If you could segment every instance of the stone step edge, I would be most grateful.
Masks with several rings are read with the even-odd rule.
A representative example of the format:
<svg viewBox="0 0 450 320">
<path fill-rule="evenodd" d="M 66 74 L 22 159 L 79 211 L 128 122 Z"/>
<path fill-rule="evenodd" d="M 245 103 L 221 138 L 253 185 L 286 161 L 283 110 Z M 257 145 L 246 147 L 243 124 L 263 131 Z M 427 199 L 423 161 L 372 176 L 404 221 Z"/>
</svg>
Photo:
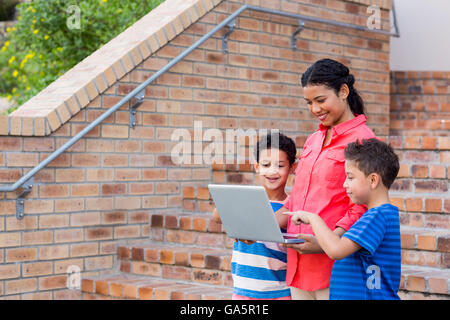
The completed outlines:
<svg viewBox="0 0 450 320">
<path fill-rule="evenodd" d="M 208 232 L 221 233 L 225 233 L 222 227 L 222 224 L 212 221 L 212 214 L 199 213 L 193 212 L 166 212 L 150 213 L 150 227 L 157 227 L 169 229 L 178 229 L 192 231 Z M 433 234 L 444 235 L 449 234 L 449 230 L 441 228 L 431 228 L 417 227 L 406 225 L 400 225 L 402 233 Z"/>
<path fill-rule="evenodd" d="M 150 227 L 162 228 L 171 229 L 178 229 L 188 231 L 208 232 L 215 233 L 225 233 L 222 227 L 222 224 L 214 222 L 212 219 L 212 214 L 191 213 L 181 212 L 180 213 L 174 212 L 165 212 L 163 213 L 152 213 L 149 218 L 150 222 Z"/>
<path fill-rule="evenodd" d="M 410 265 L 402 265 L 400 289 L 412 292 L 420 292 L 434 294 L 450 295 L 450 269 L 441 269 L 429 267 Z"/>
<path fill-rule="evenodd" d="M 149 242 L 123 245 L 117 246 L 117 258 L 122 261 L 132 261 L 145 262 L 196 268 L 210 269 L 224 271 L 230 271 L 230 265 L 232 253 L 232 249 L 220 248 L 203 247 L 154 241 Z"/>
<path fill-rule="evenodd" d="M 215 286 L 171 279 L 153 278 L 146 276 L 140 276 L 124 274 L 116 274 L 107 276 L 87 277 L 82 279 L 81 292 L 85 294 L 108 296 L 119 299 L 158 300 L 172 300 L 187 299 L 192 300 L 215 299 L 231 299 L 232 293 L 232 288 L 228 287 Z"/>
<path fill-rule="evenodd" d="M 214 233 L 225 233 L 221 224 L 212 221 L 211 214 L 186 213 L 185 212 L 177 213 L 169 212 L 171 213 L 156 213 L 151 215 L 150 220 L 150 226 L 153 228 L 161 228 L 173 230 L 192 231 Z M 449 231 L 446 229 L 434 229 L 406 226 L 402 225 L 400 230 L 402 238 L 402 249 L 413 249 L 430 251 L 449 252 L 448 245 L 450 241 Z M 435 239 L 429 239 L 430 237 Z"/>
</svg>

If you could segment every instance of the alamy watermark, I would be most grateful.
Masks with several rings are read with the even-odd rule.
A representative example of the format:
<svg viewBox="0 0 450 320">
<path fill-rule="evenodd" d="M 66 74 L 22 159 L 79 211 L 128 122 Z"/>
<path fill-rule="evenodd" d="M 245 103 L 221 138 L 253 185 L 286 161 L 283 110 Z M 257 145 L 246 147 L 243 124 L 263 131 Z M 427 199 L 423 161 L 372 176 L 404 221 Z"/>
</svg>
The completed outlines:
<svg viewBox="0 0 450 320">
<path fill-rule="evenodd" d="M 79 6 L 75 5 L 71 5 L 66 9 L 66 13 L 70 15 L 66 20 L 66 24 L 69 30 L 81 29 L 81 10 Z"/>
<path fill-rule="evenodd" d="M 368 18 L 366 24 L 369 30 L 380 30 L 381 28 L 381 11 L 378 5 L 372 5 L 368 7 L 366 12 L 370 14 L 371 14 Z"/>
<path fill-rule="evenodd" d="M 256 129 L 231 129 L 221 130 L 214 128 L 209 128 L 203 131 L 203 125 L 201 121 L 195 121 L 194 124 L 193 136 L 189 130 L 180 128 L 175 130 L 171 136 L 171 141 L 179 141 L 173 147 L 171 151 L 171 159 L 173 163 L 178 164 L 234 164 L 253 163 L 256 161 L 254 150 L 259 137 L 269 134 L 271 135 L 271 144 L 276 147 L 279 143 L 279 129 L 272 130 L 264 129 L 254 130 Z M 204 148 L 204 142 L 210 143 Z"/>
<path fill-rule="evenodd" d="M 370 290 L 377 289 L 381 289 L 381 271 L 379 266 L 375 265 L 369 265 L 366 270 L 366 274 L 370 274 L 366 281 L 366 287 Z"/>
<path fill-rule="evenodd" d="M 67 283 L 67 287 L 68 289 L 79 290 L 81 287 L 81 270 L 79 266 L 75 265 L 71 265 L 67 268 L 66 273 L 68 273 Z"/>
</svg>

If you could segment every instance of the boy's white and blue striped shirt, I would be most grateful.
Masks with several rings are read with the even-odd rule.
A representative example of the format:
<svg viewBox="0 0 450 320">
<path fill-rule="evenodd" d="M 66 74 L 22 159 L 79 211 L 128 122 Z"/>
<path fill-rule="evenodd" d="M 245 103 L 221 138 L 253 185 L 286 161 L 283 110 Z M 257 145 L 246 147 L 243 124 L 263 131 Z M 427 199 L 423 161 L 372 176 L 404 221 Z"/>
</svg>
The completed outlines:
<svg viewBox="0 0 450 320">
<path fill-rule="evenodd" d="M 231 269 L 234 285 L 234 294 L 253 298 L 266 299 L 270 299 L 290 296 L 290 290 L 287 286 L 285 281 L 287 260 L 286 249 L 277 243 L 269 242 L 258 242 L 248 245 L 240 241 L 234 243 L 231 265 Z M 280 209 L 284 205 L 281 203 L 271 202 L 274 212 Z"/>
<path fill-rule="evenodd" d="M 390 204 L 384 204 L 367 211 L 343 236 L 359 244 L 362 248 L 348 257 L 334 262 L 330 283 L 330 300 L 399 300 L 398 292 L 401 275 L 400 225 L 398 208 Z"/>
</svg>

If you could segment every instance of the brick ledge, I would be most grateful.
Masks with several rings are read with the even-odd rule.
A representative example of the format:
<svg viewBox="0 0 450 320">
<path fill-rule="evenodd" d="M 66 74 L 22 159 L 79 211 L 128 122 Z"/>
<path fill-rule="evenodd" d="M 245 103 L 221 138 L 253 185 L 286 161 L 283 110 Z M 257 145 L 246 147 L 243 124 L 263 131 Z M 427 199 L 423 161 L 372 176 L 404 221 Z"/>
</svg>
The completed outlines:
<svg viewBox="0 0 450 320">
<path fill-rule="evenodd" d="M 29 100 L 8 116 L 0 116 L 0 135 L 29 136 L 46 136 L 55 131 L 85 107 L 148 57 L 182 32 L 221 2 L 223 0 L 167 0 L 160 5 L 123 32 L 93 53 L 56 80 L 34 97 Z"/>
</svg>

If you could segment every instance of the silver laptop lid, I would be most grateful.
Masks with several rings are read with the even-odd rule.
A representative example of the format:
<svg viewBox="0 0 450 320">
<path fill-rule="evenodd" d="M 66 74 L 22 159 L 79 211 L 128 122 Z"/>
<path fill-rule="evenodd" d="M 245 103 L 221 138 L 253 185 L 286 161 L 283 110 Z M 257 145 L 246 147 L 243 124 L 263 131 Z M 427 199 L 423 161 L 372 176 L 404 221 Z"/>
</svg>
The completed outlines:
<svg viewBox="0 0 450 320">
<path fill-rule="evenodd" d="M 216 207 L 221 218 L 223 226 L 228 236 L 234 238 L 250 240 L 275 242 L 284 243 L 285 241 L 280 229 L 269 200 L 265 190 L 262 186 L 224 185 L 218 185 L 210 184 L 208 186 Z"/>
</svg>

